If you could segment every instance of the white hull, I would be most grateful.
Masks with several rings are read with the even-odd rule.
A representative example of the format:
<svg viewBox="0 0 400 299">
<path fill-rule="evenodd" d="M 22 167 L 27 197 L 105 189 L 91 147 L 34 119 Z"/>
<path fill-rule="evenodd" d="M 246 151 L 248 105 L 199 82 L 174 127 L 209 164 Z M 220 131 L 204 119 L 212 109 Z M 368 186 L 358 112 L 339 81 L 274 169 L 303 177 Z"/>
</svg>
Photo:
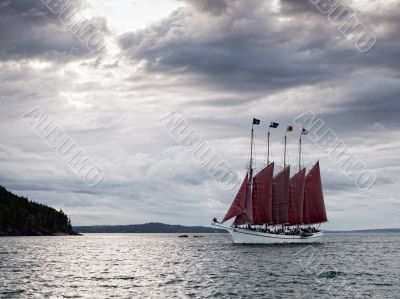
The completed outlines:
<svg viewBox="0 0 400 299">
<path fill-rule="evenodd" d="M 234 244 L 272 244 L 295 243 L 315 243 L 323 241 L 323 233 L 322 231 L 315 233 L 311 236 L 287 235 L 272 234 L 268 233 L 260 232 L 237 228 L 224 226 L 222 225 L 213 223 L 212 225 L 228 230 L 232 238 Z"/>
</svg>

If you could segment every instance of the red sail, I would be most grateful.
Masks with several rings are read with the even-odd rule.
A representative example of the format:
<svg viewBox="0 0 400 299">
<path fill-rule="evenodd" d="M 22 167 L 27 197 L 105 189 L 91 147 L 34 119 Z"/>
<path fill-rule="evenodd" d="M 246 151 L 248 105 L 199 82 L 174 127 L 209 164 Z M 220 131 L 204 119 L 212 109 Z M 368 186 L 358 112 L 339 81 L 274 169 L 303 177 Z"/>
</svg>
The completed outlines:
<svg viewBox="0 0 400 299">
<path fill-rule="evenodd" d="M 251 188 L 251 181 L 248 181 L 247 184 L 247 190 L 245 204 L 245 209 L 242 214 L 239 215 L 235 218 L 234 225 L 241 225 L 248 224 L 252 224 L 253 221 L 251 220 L 253 219 L 252 212 L 252 207 Z"/>
<path fill-rule="evenodd" d="M 288 221 L 289 225 L 301 225 L 303 222 L 303 209 L 304 197 L 305 175 L 306 171 L 303 169 L 291 178 L 289 182 L 289 200 L 288 217 Z"/>
<path fill-rule="evenodd" d="M 303 220 L 304 224 L 312 224 L 321 223 L 327 221 L 327 217 L 325 207 L 320 173 L 319 162 L 317 162 L 307 175 L 305 179 L 304 209 L 304 218 Z"/>
<path fill-rule="evenodd" d="M 289 187 L 290 167 L 287 167 L 279 173 L 273 180 L 272 206 L 272 219 L 274 224 L 288 224 L 288 214 L 289 192 Z"/>
<path fill-rule="evenodd" d="M 240 215 L 245 212 L 246 208 L 246 200 L 248 197 L 248 176 L 247 174 L 231 206 L 222 221 L 223 224 L 225 222 L 236 216 Z"/>
<path fill-rule="evenodd" d="M 274 164 L 272 163 L 265 168 L 254 177 L 253 182 L 252 196 L 253 212 L 253 224 L 259 225 L 264 224 L 268 224 L 272 222 L 272 186 L 273 176 Z"/>
</svg>

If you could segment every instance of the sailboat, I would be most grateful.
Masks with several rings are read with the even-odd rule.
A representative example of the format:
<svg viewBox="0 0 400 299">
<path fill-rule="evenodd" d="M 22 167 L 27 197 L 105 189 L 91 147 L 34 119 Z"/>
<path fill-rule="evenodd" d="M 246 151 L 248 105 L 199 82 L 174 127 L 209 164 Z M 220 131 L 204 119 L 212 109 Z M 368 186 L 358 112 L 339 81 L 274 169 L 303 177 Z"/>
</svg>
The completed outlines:
<svg viewBox="0 0 400 299">
<path fill-rule="evenodd" d="M 307 130 L 302 129 L 299 141 L 299 156 L 298 171 L 290 178 L 290 165 L 286 165 L 287 141 L 287 133 L 293 131 L 293 126 L 288 126 L 284 140 L 284 158 L 283 169 L 274 175 L 275 162 L 269 162 L 270 150 L 270 129 L 267 136 L 267 163 L 263 169 L 254 175 L 253 163 L 254 135 L 254 125 L 260 125 L 259 119 L 253 119 L 251 133 L 250 162 L 245 176 L 236 196 L 221 223 L 215 217 L 211 225 L 228 230 L 234 243 L 261 244 L 290 243 L 310 243 L 321 242 L 323 238 L 323 233 L 316 225 L 326 222 L 327 218 L 321 181 L 319 160 L 308 172 L 301 165 L 301 154 L 302 136 L 308 134 Z M 231 226 L 223 224 L 235 217 Z M 279 124 L 272 121 L 270 128 L 276 128 Z"/>
</svg>

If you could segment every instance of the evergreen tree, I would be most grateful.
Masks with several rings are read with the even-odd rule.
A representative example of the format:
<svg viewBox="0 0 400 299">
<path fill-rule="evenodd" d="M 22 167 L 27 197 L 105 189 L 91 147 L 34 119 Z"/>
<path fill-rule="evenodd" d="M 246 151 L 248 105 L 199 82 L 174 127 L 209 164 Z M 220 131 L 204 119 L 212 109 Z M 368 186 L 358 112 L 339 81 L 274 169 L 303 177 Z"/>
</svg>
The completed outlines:
<svg viewBox="0 0 400 299">
<path fill-rule="evenodd" d="M 26 198 L 15 195 L 0 186 L 0 235 L 10 236 L 25 235 L 43 235 L 66 234 L 75 234 L 72 229 L 71 223 L 69 218 L 62 210 L 58 211 L 54 209 L 44 205 L 30 201 Z"/>
</svg>

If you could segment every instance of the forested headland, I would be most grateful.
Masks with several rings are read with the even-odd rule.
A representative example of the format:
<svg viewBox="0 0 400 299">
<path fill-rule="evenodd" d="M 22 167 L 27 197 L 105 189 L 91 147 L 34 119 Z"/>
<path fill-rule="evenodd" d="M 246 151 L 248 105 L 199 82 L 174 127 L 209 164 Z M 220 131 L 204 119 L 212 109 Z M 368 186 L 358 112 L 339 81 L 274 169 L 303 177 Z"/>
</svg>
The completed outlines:
<svg viewBox="0 0 400 299">
<path fill-rule="evenodd" d="M 76 234 L 72 228 L 70 220 L 66 214 L 62 210 L 58 211 L 55 209 L 39 203 L 33 202 L 24 197 L 18 196 L 6 190 L 4 187 L 0 186 L 0 236 L 30 236 L 53 235 L 72 235 Z"/>
</svg>

